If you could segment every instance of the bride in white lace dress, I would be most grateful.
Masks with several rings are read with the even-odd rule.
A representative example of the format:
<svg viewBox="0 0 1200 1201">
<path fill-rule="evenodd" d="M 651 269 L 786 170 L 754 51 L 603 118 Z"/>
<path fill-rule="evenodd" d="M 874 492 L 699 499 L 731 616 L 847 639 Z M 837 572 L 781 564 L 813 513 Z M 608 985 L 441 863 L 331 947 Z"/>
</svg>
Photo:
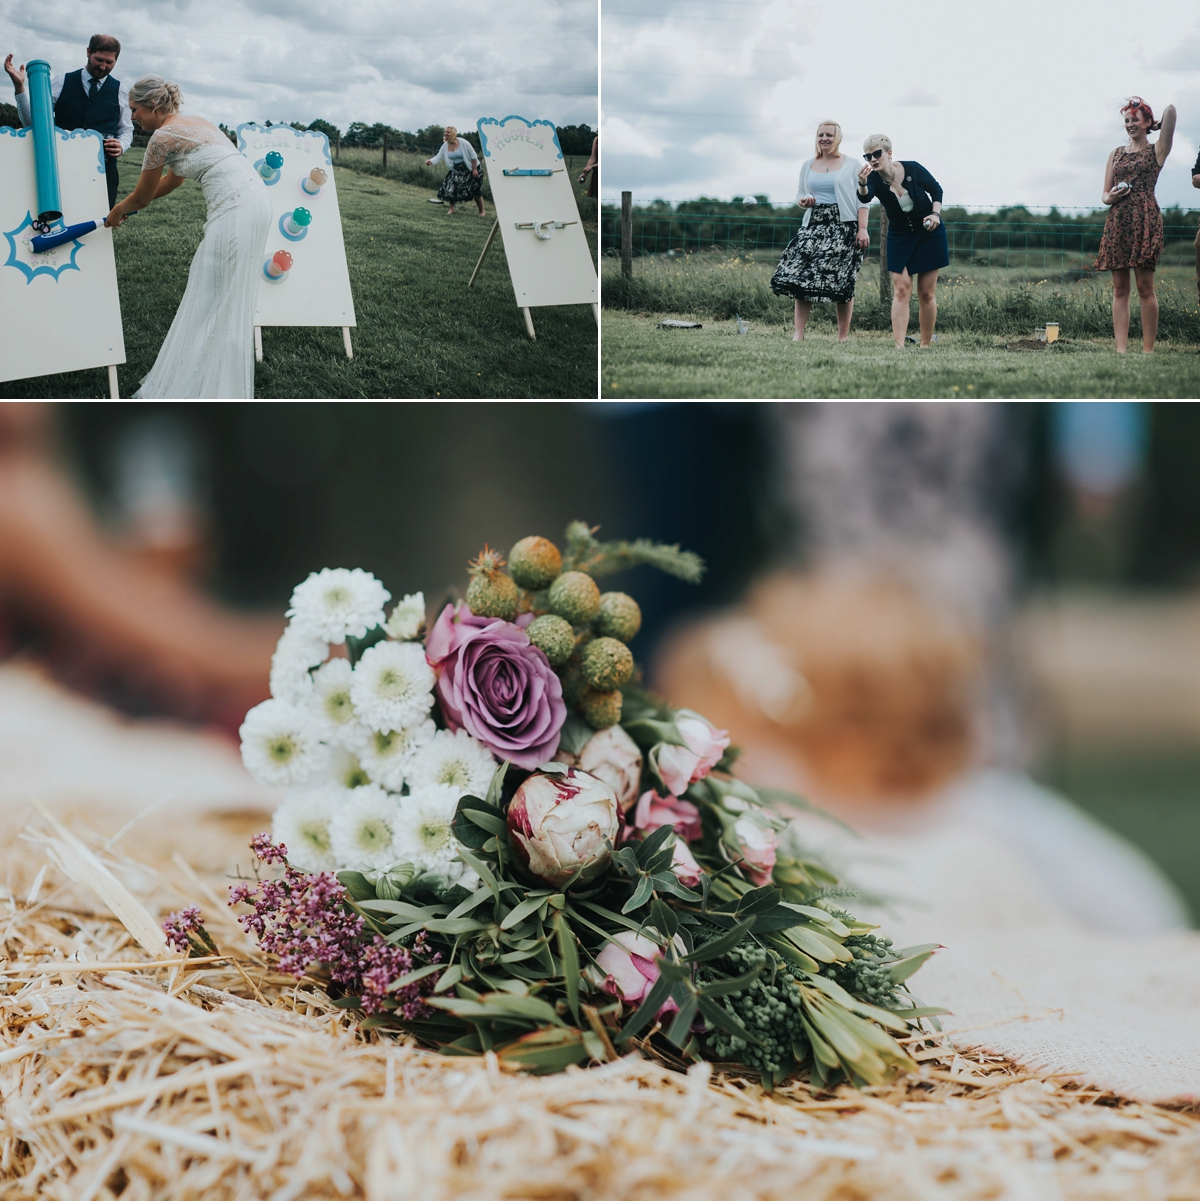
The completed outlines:
<svg viewBox="0 0 1200 1201">
<path fill-rule="evenodd" d="M 111 210 L 107 224 L 116 228 L 129 215 L 194 178 L 201 186 L 207 208 L 204 237 L 193 259 L 184 296 L 155 363 L 134 398 L 252 399 L 254 378 L 253 317 L 271 211 L 269 198 L 258 174 L 222 131 L 204 119 L 180 116 L 181 94 L 176 84 L 148 75 L 129 88 L 129 103 L 133 119 L 142 129 L 153 131 L 145 154 L 141 176 L 134 190 Z"/>
</svg>

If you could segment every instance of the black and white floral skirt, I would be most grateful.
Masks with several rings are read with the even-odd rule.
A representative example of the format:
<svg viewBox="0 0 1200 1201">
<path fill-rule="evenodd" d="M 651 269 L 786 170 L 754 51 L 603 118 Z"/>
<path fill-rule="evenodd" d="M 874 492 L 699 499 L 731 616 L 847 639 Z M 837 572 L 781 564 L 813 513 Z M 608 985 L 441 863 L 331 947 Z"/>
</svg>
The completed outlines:
<svg viewBox="0 0 1200 1201">
<path fill-rule="evenodd" d="M 481 194 L 482 182 L 482 172 L 477 176 L 473 176 L 469 167 L 460 163 L 454 165 L 446 175 L 437 193 L 439 199 L 454 204 L 479 198 Z"/>
<path fill-rule="evenodd" d="M 812 208 L 808 226 L 798 230 L 785 249 L 769 284 L 773 292 L 806 301 L 829 301 L 845 303 L 853 299 L 857 275 L 867 252 L 856 245 L 857 223 L 841 221 L 839 206 L 835 204 L 822 204 Z"/>
</svg>

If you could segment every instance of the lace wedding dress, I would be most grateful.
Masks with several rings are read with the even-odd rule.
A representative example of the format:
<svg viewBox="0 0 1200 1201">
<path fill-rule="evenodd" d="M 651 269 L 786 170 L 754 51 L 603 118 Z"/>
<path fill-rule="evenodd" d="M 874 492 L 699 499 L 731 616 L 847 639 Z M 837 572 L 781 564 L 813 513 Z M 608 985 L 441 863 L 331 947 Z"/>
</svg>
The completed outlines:
<svg viewBox="0 0 1200 1201">
<path fill-rule="evenodd" d="M 198 181 L 208 209 L 203 238 L 193 259 L 184 296 L 155 363 L 134 398 L 252 399 L 254 378 L 253 317 L 272 206 L 263 183 L 251 165 L 222 132 L 206 124 L 175 121 L 156 130 L 148 144 L 142 170 L 158 170 L 165 164 L 177 176 Z"/>
</svg>

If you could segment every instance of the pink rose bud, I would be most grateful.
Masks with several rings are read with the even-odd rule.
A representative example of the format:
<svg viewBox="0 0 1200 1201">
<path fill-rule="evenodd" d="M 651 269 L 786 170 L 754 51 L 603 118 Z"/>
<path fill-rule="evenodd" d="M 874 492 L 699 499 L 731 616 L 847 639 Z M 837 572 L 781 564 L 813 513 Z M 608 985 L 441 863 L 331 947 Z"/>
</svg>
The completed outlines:
<svg viewBox="0 0 1200 1201">
<path fill-rule="evenodd" d="M 732 831 L 743 860 L 741 867 L 750 880 L 759 886 L 770 883 L 776 859 L 777 835 L 773 829 L 764 828 L 749 818 L 741 818 L 734 823 Z"/>
<path fill-rule="evenodd" d="M 657 760 L 659 772 L 671 793 L 685 793 L 688 784 L 704 779 L 722 758 L 730 743 L 728 731 L 718 729 L 700 715 L 688 710 L 681 710 L 676 714 L 675 725 L 684 741 L 684 746 L 665 744 L 659 746 Z"/>
<path fill-rule="evenodd" d="M 698 808 L 692 803 L 672 795 L 661 797 L 651 789 L 642 794 L 630 820 L 627 837 L 640 838 L 664 825 L 671 825 L 676 833 L 689 842 L 699 839 L 702 833 L 702 826 Z"/>
<path fill-rule="evenodd" d="M 690 849 L 681 837 L 676 836 L 673 846 L 673 858 L 671 866 L 671 871 L 686 888 L 694 888 L 699 885 L 703 870 L 695 859 Z"/>
<path fill-rule="evenodd" d="M 608 867 L 618 828 L 618 804 L 611 788 L 600 779 L 571 767 L 560 773 L 535 772 L 517 789 L 506 815 L 514 850 L 530 875 L 551 887 L 561 887 L 582 867 L 580 882 L 596 878 Z"/>
<path fill-rule="evenodd" d="M 577 765 L 580 769 L 604 781 L 612 789 L 623 812 L 628 812 L 638 794 L 643 762 L 643 756 L 637 745 L 620 725 L 613 725 L 595 734 L 585 745 L 579 754 Z"/>
<path fill-rule="evenodd" d="M 613 936 L 596 957 L 597 966 L 607 974 L 600 988 L 634 1007 L 643 1000 L 659 977 L 660 969 L 655 961 L 662 953 L 661 949 L 650 940 L 631 931 L 620 931 Z M 659 1010 L 659 1015 L 678 1010 L 678 1004 L 669 998 Z M 677 940 L 677 947 L 682 953 L 683 945 Z"/>
</svg>

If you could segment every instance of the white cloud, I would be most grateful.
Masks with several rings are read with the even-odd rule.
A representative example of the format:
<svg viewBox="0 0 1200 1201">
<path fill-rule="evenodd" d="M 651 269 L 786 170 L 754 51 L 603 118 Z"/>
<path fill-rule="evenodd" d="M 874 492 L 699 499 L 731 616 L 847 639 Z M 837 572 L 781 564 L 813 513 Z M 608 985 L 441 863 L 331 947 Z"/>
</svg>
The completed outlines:
<svg viewBox="0 0 1200 1201">
<path fill-rule="evenodd" d="M 522 0 L 520 11 L 480 0 L 443 0 L 435 6 L 384 0 L 331 3 L 321 0 L 39 0 L 0 0 L 0 56 L 12 50 L 20 61 L 45 57 L 57 72 L 84 65 L 84 48 L 92 32 L 108 32 L 120 38 L 123 48 L 116 74 L 126 83 L 153 71 L 179 83 L 189 112 L 231 125 L 244 121 L 326 119 L 344 129 L 355 120 L 409 129 L 448 122 L 471 129 L 480 117 L 519 114 L 560 124 L 597 123 L 597 26 L 595 0 Z"/>
<path fill-rule="evenodd" d="M 939 98 L 928 90 L 917 86 L 912 86 L 894 103 L 903 107 L 935 107 L 940 106 L 941 102 Z"/>
<path fill-rule="evenodd" d="M 1182 147 L 1200 132 L 1200 99 L 1195 88 L 1200 59 L 1192 53 L 1200 35 L 1193 0 L 1157 0 L 1132 21 L 1127 0 L 1009 0 L 1002 8 L 969 0 L 943 2 L 930 19 L 898 20 L 894 0 L 858 0 L 852 10 L 800 0 L 774 0 L 762 6 L 726 0 L 657 0 L 652 9 L 636 0 L 603 0 L 603 86 L 605 123 L 619 117 L 647 143 L 667 148 L 656 158 L 606 146 L 602 187 L 606 199 L 629 187 L 639 199 L 769 194 L 774 201 L 791 202 L 801 160 L 811 155 L 814 130 L 821 120 L 836 119 L 843 126 L 845 152 L 856 156 L 867 134 L 887 132 L 901 157 L 921 161 L 942 182 L 949 204 L 1096 207 L 1108 152 L 1125 140 L 1119 110 L 1126 95 L 1139 92 L 1159 111 L 1170 101 L 1179 106 L 1180 131 L 1158 189 L 1160 203 L 1200 207 L 1200 192 L 1192 189 Z M 703 158 L 695 152 L 701 138 L 716 138 Z"/>
</svg>

